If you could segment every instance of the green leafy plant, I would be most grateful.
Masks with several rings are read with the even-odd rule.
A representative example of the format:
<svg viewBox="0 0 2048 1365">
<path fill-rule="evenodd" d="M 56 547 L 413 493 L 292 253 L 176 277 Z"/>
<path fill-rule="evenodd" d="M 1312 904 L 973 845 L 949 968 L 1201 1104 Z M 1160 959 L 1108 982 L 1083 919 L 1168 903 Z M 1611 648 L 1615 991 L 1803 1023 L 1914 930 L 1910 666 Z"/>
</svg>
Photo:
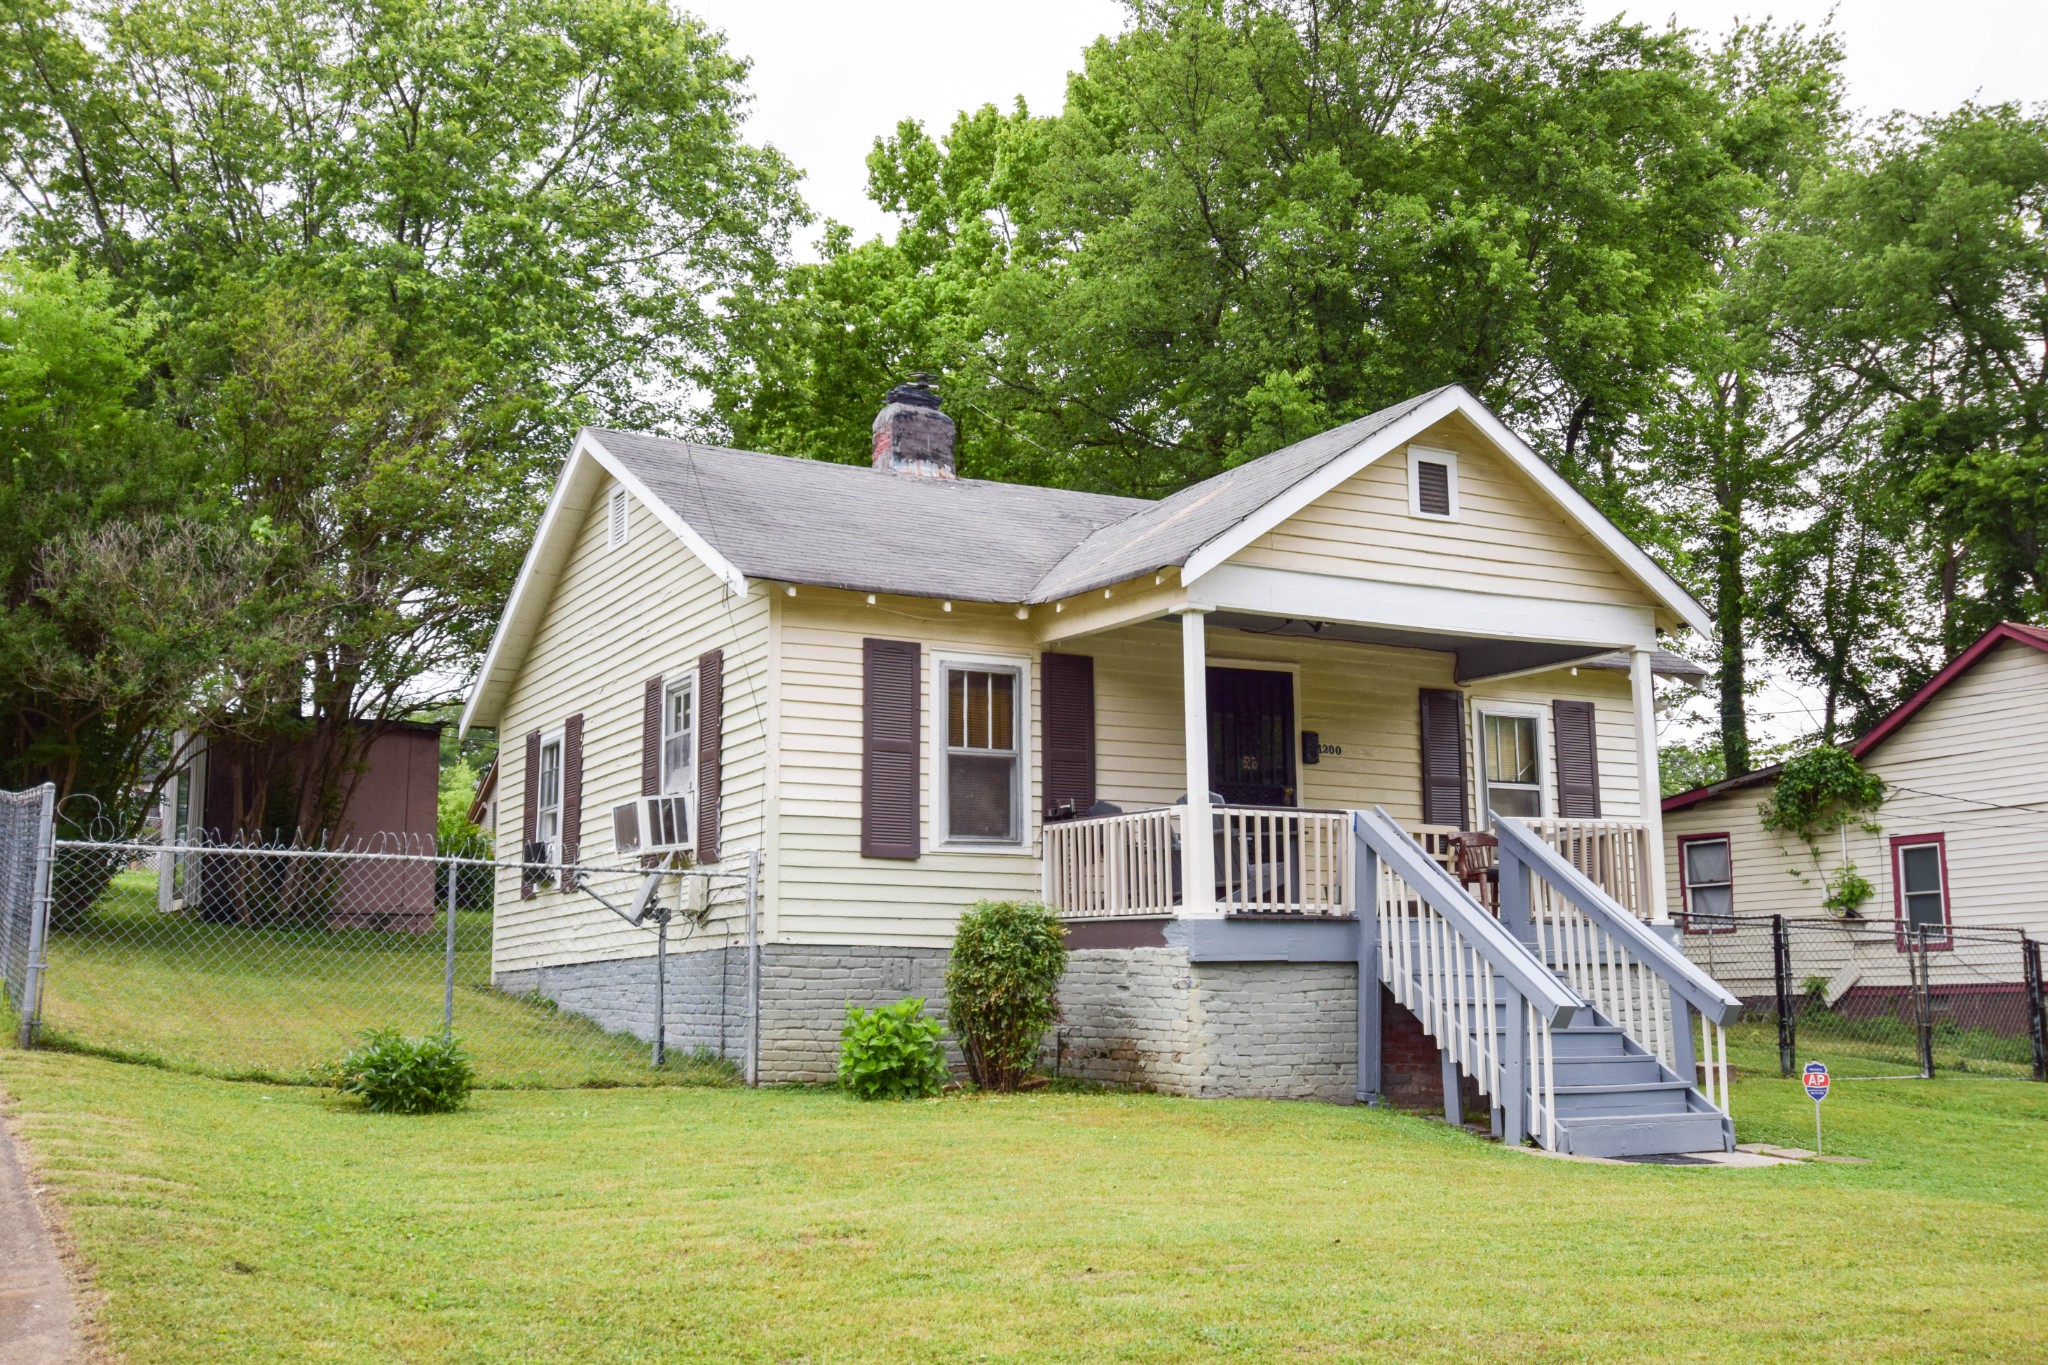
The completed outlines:
<svg viewBox="0 0 2048 1365">
<path fill-rule="evenodd" d="M 1798 1009 L 1801 1014 L 1812 1014 L 1828 1012 L 1828 998 L 1829 980 L 1826 976 L 1810 975 L 1800 983 Z"/>
<path fill-rule="evenodd" d="M 1871 882 L 1860 874 L 1853 862 L 1849 862 L 1824 879 L 1825 896 L 1823 904 L 1829 912 L 1839 917 L 1853 916 L 1875 892 Z"/>
<path fill-rule="evenodd" d="M 937 1094 L 946 1082 L 948 1071 L 940 1044 L 942 1025 L 924 1014 L 925 1000 L 908 998 L 870 1011 L 849 1005 L 842 1038 L 838 1075 L 840 1086 L 861 1100 L 921 1098 Z"/>
<path fill-rule="evenodd" d="M 364 1043 L 334 1066 L 331 1080 L 342 1093 L 359 1099 L 368 1110 L 383 1113 L 416 1114 L 451 1112 L 465 1105 L 475 1080 L 472 1065 L 456 1039 L 435 1034 L 411 1039 L 390 1028 L 366 1032 Z"/>
<path fill-rule="evenodd" d="M 1818 859 L 1818 838 L 1851 824 L 1875 834 L 1879 826 L 1867 817 L 1881 806 L 1886 794 L 1882 780 L 1864 769 L 1852 753 L 1837 746 L 1821 745 L 1785 761 L 1771 795 L 1758 806 L 1765 829 L 1799 836 Z"/>
<path fill-rule="evenodd" d="M 949 1016 L 975 1083 L 985 1088 L 1014 1091 L 1028 1074 L 1044 1034 L 1058 1015 L 1057 988 L 1067 962 L 1063 928 L 1054 913 L 1036 903 L 982 901 L 963 916 L 956 931 L 946 977 Z"/>
</svg>

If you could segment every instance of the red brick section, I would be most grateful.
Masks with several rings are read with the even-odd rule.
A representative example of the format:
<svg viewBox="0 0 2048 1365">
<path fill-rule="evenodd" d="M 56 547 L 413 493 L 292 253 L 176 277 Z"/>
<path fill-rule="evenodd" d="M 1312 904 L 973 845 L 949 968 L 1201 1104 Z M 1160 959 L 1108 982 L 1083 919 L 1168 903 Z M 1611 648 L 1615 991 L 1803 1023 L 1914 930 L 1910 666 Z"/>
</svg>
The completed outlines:
<svg viewBox="0 0 2048 1365">
<path fill-rule="evenodd" d="M 1388 988 L 1381 984 L 1382 1052 L 1381 1092 L 1397 1108 L 1442 1112 L 1444 1099 L 1441 1066 L 1441 1052 L 1434 1040 L 1428 1037 L 1413 1012 L 1394 1001 Z M 1467 1122 L 1483 1121 L 1487 1112 L 1472 1078 L 1464 1077 L 1461 1084 L 1463 1110 Z"/>
</svg>

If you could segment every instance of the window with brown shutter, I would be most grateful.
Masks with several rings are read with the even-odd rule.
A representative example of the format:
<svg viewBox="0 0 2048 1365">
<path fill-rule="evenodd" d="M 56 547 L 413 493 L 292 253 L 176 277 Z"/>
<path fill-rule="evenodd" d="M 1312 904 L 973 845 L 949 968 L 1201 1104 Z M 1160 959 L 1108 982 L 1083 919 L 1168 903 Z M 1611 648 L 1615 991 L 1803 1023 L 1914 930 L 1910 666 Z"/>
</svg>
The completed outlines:
<svg viewBox="0 0 2048 1365">
<path fill-rule="evenodd" d="M 583 715 L 579 712 L 564 721 L 562 747 L 560 864 L 563 868 L 562 886 L 566 891 L 576 886 L 575 868 L 579 860 L 583 737 Z"/>
<path fill-rule="evenodd" d="M 640 794 L 644 796 L 660 795 L 661 791 L 661 746 L 663 714 L 664 678 L 656 675 L 645 682 L 643 698 L 643 723 Z M 658 855 L 642 855 L 640 863 L 643 868 L 655 867 L 661 860 Z"/>
<path fill-rule="evenodd" d="M 701 656 L 698 665 L 696 790 L 697 794 L 695 858 L 700 863 L 713 863 L 719 859 L 718 840 L 720 816 L 722 721 L 723 650 L 714 649 Z"/>
<path fill-rule="evenodd" d="M 1041 656 L 1042 762 L 1043 812 L 1048 819 L 1064 814 L 1084 815 L 1096 800 L 1094 660 L 1090 655 L 1046 654 Z"/>
<path fill-rule="evenodd" d="M 1425 689 L 1420 691 L 1421 774 L 1423 823 L 1463 829 L 1467 827 L 1466 769 L 1462 719 L 1464 698 L 1455 690 Z"/>
<path fill-rule="evenodd" d="M 862 816 L 861 852 L 868 857 L 914 859 L 920 855 L 920 646 L 915 642 L 866 638 L 864 645 Z"/>
<path fill-rule="evenodd" d="M 538 885 L 544 874 L 544 855 L 536 859 L 535 850 L 538 815 L 538 790 L 542 736 L 538 729 L 525 736 L 522 778 L 522 817 L 520 858 L 521 862 L 520 899 L 531 899 L 536 895 Z"/>
<path fill-rule="evenodd" d="M 1597 819 L 1601 817 L 1600 784 L 1597 762 L 1596 713 L 1594 703 L 1586 701 L 1554 700 L 1552 706 L 1557 769 L 1558 816 L 1569 819 Z"/>
</svg>

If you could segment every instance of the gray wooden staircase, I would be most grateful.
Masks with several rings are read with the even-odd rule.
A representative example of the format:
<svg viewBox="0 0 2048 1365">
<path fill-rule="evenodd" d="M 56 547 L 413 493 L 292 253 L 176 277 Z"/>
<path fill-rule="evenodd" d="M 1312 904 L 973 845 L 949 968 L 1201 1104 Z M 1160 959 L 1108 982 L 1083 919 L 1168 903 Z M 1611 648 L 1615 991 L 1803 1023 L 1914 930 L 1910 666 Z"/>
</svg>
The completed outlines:
<svg viewBox="0 0 2048 1365">
<path fill-rule="evenodd" d="M 1519 822 L 1497 817 L 1502 855 L 1500 918 L 1483 909 L 1389 817 L 1377 810 L 1354 813 L 1363 888 L 1374 891 L 1368 934 L 1381 979 L 1443 1049 L 1447 1115 L 1459 1121 L 1458 1077 L 1471 1077 L 1491 1105 L 1493 1130 L 1504 1139 L 1582 1155 L 1629 1157 L 1732 1150 L 1735 1132 L 1726 1108 L 1725 1051 L 1718 1029 L 1741 1008 L 1736 1000 Z"/>
</svg>

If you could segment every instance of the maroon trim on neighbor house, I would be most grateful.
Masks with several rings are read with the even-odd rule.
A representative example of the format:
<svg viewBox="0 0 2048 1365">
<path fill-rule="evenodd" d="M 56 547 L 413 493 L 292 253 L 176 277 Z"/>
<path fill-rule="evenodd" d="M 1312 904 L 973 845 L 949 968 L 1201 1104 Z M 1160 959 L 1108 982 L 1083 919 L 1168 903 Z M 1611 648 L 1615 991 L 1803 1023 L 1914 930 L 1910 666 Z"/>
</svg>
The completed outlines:
<svg viewBox="0 0 2048 1365">
<path fill-rule="evenodd" d="M 1676 836 L 1678 883 L 1681 895 L 1681 924 L 1684 934 L 1734 933 L 1739 926 L 1732 919 L 1726 926 L 1699 930 L 1692 925 L 1689 898 L 1689 888 L 1686 868 L 1685 851 L 1688 844 L 1721 841 L 1729 845 L 1730 864 L 1731 915 L 1733 911 L 1733 848 L 1731 834 L 1724 832 L 1685 834 Z"/>
<path fill-rule="evenodd" d="M 2010 641 L 2048 654 L 2048 629 L 2009 621 L 1994 626 L 1957 656 L 1909 698 L 1878 722 L 1872 729 L 1848 747 L 1860 761 L 1901 729 L 1910 719 L 2000 643 Z M 1660 807 L 1665 814 L 1675 813 L 1728 793 L 1774 780 L 1782 765 L 1773 765 L 1750 774 L 1701 787 L 1665 798 Z"/>
<path fill-rule="evenodd" d="M 1901 850 L 1908 847 L 1932 845 L 1938 849 L 1940 867 L 1943 927 L 1953 930 L 1951 884 L 1946 859 L 1945 833 L 1892 836 L 1889 842 L 1890 872 L 1894 893 L 1895 927 L 1895 942 L 1899 952 L 1907 951 L 1910 946 L 1900 859 Z M 1930 934 L 1926 945 L 1929 951 L 1946 951 L 1954 948 L 1953 933 L 1947 933 L 1937 937 Z"/>
<path fill-rule="evenodd" d="M 496 792 L 499 769 L 502 755 L 495 755 L 480 779 L 467 813 L 468 821 L 474 825 L 481 825 Z"/>
<path fill-rule="evenodd" d="M 698 863 L 715 863 L 719 858 L 719 837 L 722 785 L 722 729 L 723 649 L 713 649 L 699 657 L 697 689 L 697 799 L 695 857 Z"/>
</svg>

